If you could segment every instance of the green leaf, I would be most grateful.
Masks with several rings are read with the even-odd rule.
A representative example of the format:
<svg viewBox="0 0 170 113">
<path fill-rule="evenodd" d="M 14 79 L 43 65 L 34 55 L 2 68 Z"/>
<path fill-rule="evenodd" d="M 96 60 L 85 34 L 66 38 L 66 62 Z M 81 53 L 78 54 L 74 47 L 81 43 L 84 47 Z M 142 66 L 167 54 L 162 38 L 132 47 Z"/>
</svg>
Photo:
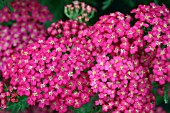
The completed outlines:
<svg viewBox="0 0 170 113">
<path fill-rule="evenodd" d="M 8 2 L 7 7 L 11 10 L 9 11 L 14 12 L 13 6 L 12 8 Z"/>
<path fill-rule="evenodd" d="M 111 4 L 113 1 L 114 0 L 105 0 L 103 3 L 102 10 L 106 10 Z"/>
<path fill-rule="evenodd" d="M 12 13 L 14 11 L 12 7 L 10 6 L 10 2 L 14 1 L 12 0 L 0 0 L 0 9 L 4 8 L 4 6 L 7 6 L 10 10 Z"/>
<path fill-rule="evenodd" d="M 134 8 L 136 5 L 136 4 L 135 0 L 127 0 L 129 1 L 126 0 L 122 2 L 124 2 L 128 7 Z"/>
<path fill-rule="evenodd" d="M 163 102 L 163 97 L 158 94 L 157 89 L 159 88 L 159 84 L 156 82 L 152 82 L 153 89 L 150 91 L 155 95 L 156 99 L 156 105 L 158 106 L 162 104 Z"/>
<path fill-rule="evenodd" d="M 154 0 L 154 3 L 158 5 L 159 1 L 160 0 Z"/>
<path fill-rule="evenodd" d="M 101 110 L 101 106 L 95 106 L 94 102 L 96 102 L 94 101 L 98 99 L 97 93 L 96 96 L 95 94 L 92 98 L 91 96 L 90 102 L 89 102 L 81 107 L 82 108 L 76 109 L 72 107 L 69 107 L 69 109 L 73 111 L 75 113 L 97 113 L 101 112 L 102 108 Z"/>
<path fill-rule="evenodd" d="M 166 105 L 168 102 L 168 83 L 167 83 L 165 84 L 164 85 L 164 101 Z"/>
<path fill-rule="evenodd" d="M 8 26 L 11 27 L 15 21 L 10 20 L 7 22 L 0 23 L 0 24 L 4 26 Z"/>
<path fill-rule="evenodd" d="M 8 88 L 6 84 L 4 84 L 4 91 L 7 92 L 8 92 Z"/>
<path fill-rule="evenodd" d="M 0 0 L 0 11 L 5 5 L 4 0 Z"/>
<path fill-rule="evenodd" d="M 96 106 L 93 111 L 93 112 L 90 113 L 101 113 L 102 110 L 102 106 Z"/>
<path fill-rule="evenodd" d="M 18 97 L 18 102 L 14 103 L 10 102 L 7 103 L 7 110 L 11 111 L 9 112 L 12 113 L 19 113 L 21 111 L 25 111 L 25 109 L 29 106 L 27 102 L 27 97 L 25 96 L 20 96 L 22 97 Z"/>
<path fill-rule="evenodd" d="M 158 88 L 159 84 L 157 82 L 153 82 L 151 83 L 154 88 Z"/>
<path fill-rule="evenodd" d="M 64 10 L 64 6 L 67 4 L 72 2 L 72 0 L 56 0 L 58 1 L 54 0 L 37 0 L 39 1 L 41 5 L 48 6 L 48 8 L 53 15 L 53 21 L 51 22 L 56 22 L 61 19 L 64 19 L 65 17 Z M 48 26 L 49 25 L 47 21 L 47 25 L 45 26 Z"/>
<path fill-rule="evenodd" d="M 163 49 L 167 47 L 166 45 L 162 44 L 161 45 L 161 49 Z"/>
<path fill-rule="evenodd" d="M 44 24 L 44 26 L 47 30 L 48 26 L 49 28 L 52 22 L 48 21 L 47 20 Z"/>
</svg>

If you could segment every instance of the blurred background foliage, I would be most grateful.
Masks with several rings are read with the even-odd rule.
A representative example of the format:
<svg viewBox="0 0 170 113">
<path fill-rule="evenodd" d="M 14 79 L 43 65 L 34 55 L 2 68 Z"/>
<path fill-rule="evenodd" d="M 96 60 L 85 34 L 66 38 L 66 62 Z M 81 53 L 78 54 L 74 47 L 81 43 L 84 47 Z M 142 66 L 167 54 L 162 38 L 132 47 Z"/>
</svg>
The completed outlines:
<svg viewBox="0 0 170 113">
<path fill-rule="evenodd" d="M 125 14 L 130 14 L 130 11 L 134 8 L 135 8 L 140 4 L 146 4 L 146 5 L 152 2 L 153 2 L 160 5 L 165 4 L 170 10 L 170 0 L 77 0 L 83 2 L 84 2 L 89 5 L 93 6 L 97 11 L 95 14 L 94 18 L 93 18 L 86 24 L 91 25 L 98 21 L 100 16 L 108 14 L 114 12 L 119 11 Z M 47 6 L 54 17 L 53 18 L 52 22 L 46 21 L 45 23 L 45 27 L 48 28 L 53 21 L 54 22 L 56 22 L 61 19 L 63 20 L 67 20 L 68 18 L 65 16 L 64 11 L 64 6 L 68 4 L 71 4 L 73 0 L 38 0 L 43 6 Z M 152 92 L 156 95 L 156 104 L 157 106 L 161 106 L 169 113 L 170 113 L 170 102 L 166 104 L 165 105 L 164 98 L 164 97 L 159 96 L 156 91 L 156 90 L 158 87 L 159 86 L 155 83 L 153 83 L 154 88 L 153 88 Z M 93 112 L 91 107 L 93 107 L 95 99 L 97 99 L 97 96 L 94 96 L 88 104 L 84 105 L 81 109 L 77 110 L 70 108 L 72 110 L 76 113 L 83 113 L 82 111 L 84 111 L 84 113 L 92 113 Z M 8 6 L 12 12 L 13 10 L 11 6 L 9 5 L 12 0 L 0 0 L 0 8 L 1 10 L 4 6 Z M 101 110 L 101 108 L 99 107 L 95 109 L 97 111 L 94 113 L 99 113 Z M 170 90 L 169 88 L 166 90 Z"/>
<path fill-rule="evenodd" d="M 170 0 L 77 0 L 85 3 L 94 7 L 97 9 L 97 14 L 96 12 L 95 17 L 88 22 L 88 25 L 93 25 L 97 20 L 98 22 L 99 17 L 106 14 L 110 14 L 108 13 L 119 11 L 125 14 L 130 14 L 130 11 L 134 8 L 135 8 L 140 4 L 146 4 L 146 5 L 152 2 L 154 2 L 159 5 L 166 4 L 167 7 L 170 8 Z M 54 16 L 53 20 L 54 21 L 50 22 L 49 21 L 45 23 L 46 28 L 48 28 L 52 22 L 55 22 L 61 19 L 64 20 L 69 19 L 65 16 L 64 11 L 64 6 L 68 4 L 71 4 L 73 0 L 37 0 L 44 6 L 48 6 L 48 7 L 50 11 Z M 12 7 L 10 7 L 9 3 L 14 0 L 0 0 L 0 8 L 1 10 L 4 6 L 8 6 L 12 12 Z"/>
<path fill-rule="evenodd" d="M 93 25 L 97 20 L 98 22 L 99 17 L 103 15 L 108 14 L 112 12 L 119 11 L 125 14 L 130 14 L 130 10 L 137 7 L 140 4 L 148 4 L 152 2 L 155 2 L 157 4 L 161 4 L 159 5 L 166 4 L 167 7 L 170 8 L 170 0 L 77 0 L 85 3 L 94 7 L 97 9 L 97 14 L 96 12 L 95 17 L 88 22 L 88 25 Z M 68 19 L 64 14 L 64 7 L 67 3 L 68 4 L 72 3 L 73 0 L 38 0 L 41 4 L 49 7 L 49 9 L 54 16 L 53 21 L 54 22 L 55 22 L 61 19 L 65 20 Z M 46 22 L 45 25 L 47 27 L 51 24 L 50 22 Z"/>
</svg>

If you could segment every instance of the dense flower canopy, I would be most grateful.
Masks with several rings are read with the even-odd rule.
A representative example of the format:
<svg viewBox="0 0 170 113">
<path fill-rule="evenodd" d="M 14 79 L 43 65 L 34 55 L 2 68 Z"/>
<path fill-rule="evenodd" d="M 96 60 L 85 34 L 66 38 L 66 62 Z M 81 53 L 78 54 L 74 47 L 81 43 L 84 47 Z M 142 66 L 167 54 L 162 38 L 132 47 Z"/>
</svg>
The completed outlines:
<svg viewBox="0 0 170 113">
<path fill-rule="evenodd" d="M 16 0 L 10 3 L 10 4 L 13 9 L 12 13 L 8 7 L 4 7 L 1 11 L 0 9 L 0 22 L 9 22 L 7 21 L 11 20 L 19 22 L 25 21 L 24 22 L 30 21 L 41 22 L 46 22 L 48 20 L 52 20 L 52 16 L 49 11 L 47 7 L 46 6 L 42 6 L 39 2 L 38 4 L 38 0 Z"/>
<path fill-rule="evenodd" d="M 170 57 L 169 48 L 169 39 L 168 37 L 170 32 L 169 25 L 169 10 L 164 6 L 158 6 L 152 3 L 149 6 L 141 5 L 136 9 L 132 10 L 132 13 L 135 13 L 135 19 L 137 19 L 133 26 L 131 23 L 133 20 L 132 16 L 121 14 L 123 13 L 118 12 L 107 15 L 102 16 L 99 21 L 89 28 L 85 30 L 82 36 L 87 37 L 90 39 L 94 48 L 93 49 L 92 54 L 95 58 L 96 63 L 94 67 L 90 68 L 93 70 L 88 71 L 90 78 L 90 84 L 94 93 L 99 93 L 99 100 L 96 101 L 96 105 L 102 105 L 103 111 L 107 111 L 112 108 L 113 112 L 153 112 L 154 104 L 155 99 L 150 91 L 152 88 L 150 83 L 154 81 L 159 82 L 160 85 L 163 85 L 167 82 L 169 82 L 170 74 L 169 62 L 168 61 Z M 134 99 L 136 104 L 134 104 Z M 155 15 L 152 14 L 155 13 Z M 144 86 L 141 85 L 144 84 Z"/>
<path fill-rule="evenodd" d="M 94 58 L 90 56 L 90 52 L 87 47 L 88 47 L 88 43 L 85 39 L 76 37 L 78 34 L 78 30 L 86 28 L 85 24 L 81 24 L 75 21 L 60 21 L 57 23 L 53 23 L 51 27 L 48 31 L 51 36 L 47 39 L 44 37 L 39 38 L 37 43 L 29 44 L 27 48 L 23 49 L 20 53 L 13 54 L 11 58 L 7 64 L 8 68 L 3 74 L 4 78 L 8 79 L 9 77 L 13 79 L 11 79 L 10 83 L 17 88 L 17 91 L 20 96 L 28 96 L 28 102 L 30 105 L 34 105 L 38 103 L 40 107 L 44 107 L 46 105 L 50 105 L 51 109 L 56 110 L 60 112 L 67 112 L 67 106 L 73 106 L 74 108 L 78 108 L 82 106 L 82 104 L 89 102 L 90 98 L 93 94 L 90 88 L 88 77 L 86 73 L 82 72 L 87 69 L 91 66 Z M 64 31 L 60 28 L 62 24 Z M 57 39 L 56 36 L 60 36 Z"/>
<path fill-rule="evenodd" d="M 11 2 L 11 6 L 12 6 L 14 11 L 12 13 L 8 7 L 4 7 L 1 11 L 0 9 L 0 23 L 7 22 L 11 21 L 10 22 L 11 25 L 9 26 L 4 26 L 0 25 L 0 70 L 1 70 L 6 67 L 5 66 L 6 61 L 10 56 L 12 54 L 19 51 L 23 48 L 29 43 L 32 43 L 37 40 L 38 37 L 42 35 L 45 36 L 46 36 L 46 32 L 43 23 L 44 22 L 48 20 L 52 20 L 52 16 L 48 10 L 48 8 L 44 6 L 42 6 L 36 1 L 38 0 L 31 0 L 33 1 L 28 0 L 24 1 L 20 0 L 15 0 L 17 1 Z"/>
<path fill-rule="evenodd" d="M 170 12 L 165 5 L 160 6 L 153 3 L 149 5 L 139 5 L 138 8 L 132 10 L 130 15 L 125 15 L 120 12 L 111 13 L 108 15 L 101 16 L 97 22 L 91 26 L 87 26 L 86 23 L 78 22 L 79 18 L 72 19 L 64 21 L 62 20 L 53 23 L 45 30 L 43 22 L 53 19 L 46 7 L 42 6 L 35 0 L 31 1 L 27 0 L 26 1 L 16 0 L 16 2 L 11 2 L 11 6 L 15 9 L 11 13 L 7 7 L 0 11 L 0 21 L 6 24 L 9 20 L 12 24 L 6 26 L 0 25 L 0 70 L 2 70 L 2 81 L 0 81 L 0 107 L 4 109 L 7 105 L 8 102 L 19 102 L 19 97 L 26 96 L 28 105 L 37 106 L 43 109 L 47 107 L 60 113 L 69 112 L 69 108 L 77 109 L 90 102 L 92 96 L 98 96 L 94 101 L 95 107 L 101 107 L 103 112 L 114 113 L 145 113 L 164 112 L 161 108 L 156 106 L 156 102 L 157 100 L 152 91 L 153 87 L 153 83 L 158 83 L 157 94 L 168 98 L 168 92 L 164 92 L 170 87 L 166 85 L 170 83 Z M 82 3 L 75 1 L 74 3 L 74 8 L 69 5 L 65 6 L 68 10 L 77 11 L 80 7 L 85 10 L 90 14 L 88 6 Z M 86 19 L 84 16 L 82 15 L 82 19 Z"/>
</svg>

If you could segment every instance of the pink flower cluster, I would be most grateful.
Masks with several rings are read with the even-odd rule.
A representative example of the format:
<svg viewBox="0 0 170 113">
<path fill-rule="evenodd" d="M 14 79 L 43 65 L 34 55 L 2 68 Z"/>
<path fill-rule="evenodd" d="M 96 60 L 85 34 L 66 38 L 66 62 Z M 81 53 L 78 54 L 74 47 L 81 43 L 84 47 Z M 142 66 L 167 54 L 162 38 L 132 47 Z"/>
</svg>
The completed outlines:
<svg viewBox="0 0 170 113">
<path fill-rule="evenodd" d="M 31 105 L 37 105 L 42 108 L 48 106 L 52 109 L 57 111 L 60 113 L 64 113 L 68 111 L 68 105 L 78 109 L 84 104 L 89 103 L 90 98 L 94 93 L 98 94 L 99 99 L 95 101 L 95 105 L 101 105 L 104 112 L 121 113 L 153 113 L 154 111 L 156 101 L 154 96 L 151 92 L 152 87 L 151 82 L 158 82 L 162 87 L 166 82 L 170 82 L 170 34 L 170 11 L 164 6 L 159 6 L 152 3 L 149 6 L 141 5 L 136 9 L 132 10 L 135 16 L 134 20 L 131 16 L 117 12 L 102 16 L 99 21 L 92 26 L 88 28 L 86 24 L 71 20 L 65 21 L 60 20 L 56 23 L 54 23 L 48 28 L 46 37 L 39 34 L 34 35 L 35 37 L 40 36 L 36 42 L 30 44 L 17 53 L 10 52 L 11 58 L 7 59 L 7 68 L 3 72 L 3 77 L 6 79 L 11 79 L 9 84 L 16 88 L 19 96 L 28 96 L 27 102 Z M 6 32 L 10 29 L 14 29 L 17 25 L 15 24 L 10 28 L 0 27 L 3 28 L 2 33 L 2 37 L 7 37 L 9 33 L 12 38 L 21 34 L 24 41 L 25 31 L 22 35 L 22 28 L 20 32 Z M 20 47 L 17 44 L 16 39 L 12 42 L 8 38 L 4 38 L 4 40 L 8 40 L 10 44 L 1 43 L 5 44 L 1 49 L 7 57 L 8 55 L 6 49 L 15 47 L 17 51 Z M 27 35 L 34 32 L 32 28 Z M 78 2 L 74 2 L 75 7 Z"/>
<path fill-rule="evenodd" d="M 132 112 L 152 112 L 155 104 L 155 100 L 154 96 L 150 93 L 151 87 L 151 82 L 155 81 L 162 85 L 166 82 L 170 82 L 170 68 L 168 60 L 170 59 L 169 38 L 168 38 L 170 31 L 169 10 L 164 6 L 158 6 L 152 3 L 148 6 L 144 5 L 140 5 L 137 9 L 132 10 L 132 13 L 135 13 L 135 17 L 136 21 L 132 27 L 131 24 L 133 20 L 131 16 L 123 14 L 119 12 L 113 13 L 100 17 L 100 20 L 96 24 L 85 30 L 83 32 L 79 37 L 87 37 L 91 41 L 92 55 L 95 57 L 96 63 L 91 69 L 88 73 L 90 77 L 90 84 L 94 93 L 99 93 L 99 100 L 96 101 L 96 105 L 102 105 L 102 109 L 106 112 L 110 110 L 114 113 L 125 112 L 125 113 Z"/>
<path fill-rule="evenodd" d="M 138 113 L 145 112 L 154 112 L 151 110 L 153 110 L 155 103 L 155 99 L 153 95 L 152 95 L 150 91 L 151 89 L 151 85 L 149 81 L 147 68 L 142 66 L 139 62 L 138 58 L 133 57 L 129 57 L 113 56 L 112 56 L 111 60 L 109 57 L 104 54 L 97 56 L 96 61 L 97 59 L 97 63 L 93 68 L 92 66 L 92 70 L 87 73 L 90 75 L 90 81 L 91 89 L 92 89 L 94 93 L 99 93 L 99 98 L 96 102 L 95 104 L 98 105 L 102 105 L 102 110 L 106 112 L 110 110 L 114 111 L 111 113 L 117 113 L 122 112 L 127 113 L 132 112 L 140 112 Z"/>
<path fill-rule="evenodd" d="M 38 106 L 30 106 L 29 108 L 24 111 L 20 112 L 21 113 L 56 113 L 56 111 L 54 111 L 51 109 L 47 107 L 43 108 L 39 108 Z M 4 110 L 0 110 L 0 113 L 10 113 L 10 111 Z M 71 111 L 67 111 L 67 113 L 74 113 Z"/>
<path fill-rule="evenodd" d="M 0 26 L 0 58 L 0 70 L 1 70 L 5 67 L 5 63 L 10 56 L 12 54 L 20 50 L 24 47 L 29 43 L 32 43 L 37 40 L 37 37 L 41 35 L 46 35 L 46 33 L 45 28 L 41 25 L 37 23 L 33 22 L 18 22 L 20 23 L 15 23 L 10 27 L 4 26 Z"/>
<path fill-rule="evenodd" d="M 5 7 L 0 11 L 0 22 L 6 22 L 11 21 L 11 20 L 15 22 L 11 25 L 13 26 L 0 26 L 0 70 L 5 69 L 5 63 L 10 56 L 12 54 L 20 50 L 29 43 L 32 43 L 37 40 L 38 36 L 42 36 L 41 35 L 45 36 L 46 34 L 46 32 L 43 23 L 44 22 L 48 20 L 52 20 L 52 16 L 49 12 L 47 8 L 47 7 L 42 6 L 35 0 L 29 1 L 31 0 L 24 0 L 26 1 L 18 0 L 13 1 L 15 2 L 11 2 L 11 6 L 13 7 L 14 11 L 15 12 L 10 12 L 9 8 Z"/>
<path fill-rule="evenodd" d="M 6 106 L 7 102 L 18 102 L 17 96 L 18 96 L 17 92 L 13 91 L 15 90 L 15 87 L 9 86 L 9 87 L 5 89 L 5 84 L 6 86 L 5 82 L 0 81 L 0 109 L 4 109 L 7 108 L 7 104 Z"/>
<path fill-rule="evenodd" d="M 46 107 L 44 108 L 40 108 L 37 106 L 31 106 L 25 111 L 20 113 L 54 113 L 56 112 L 51 109 Z"/>
<path fill-rule="evenodd" d="M 68 20 L 64 22 L 61 20 L 60 20 L 56 23 L 52 23 L 52 25 L 48 28 L 47 32 L 48 30 L 48 35 L 50 35 L 51 37 L 58 38 L 62 38 L 60 37 L 64 38 L 69 39 L 76 37 L 78 37 L 84 30 L 85 28 L 86 30 L 87 26 L 85 23 L 80 23 L 76 21 L 72 20 Z M 79 38 L 81 38 L 80 36 Z"/>
<path fill-rule="evenodd" d="M 50 106 L 51 109 L 58 111 L 60 113 L 67 112 L 68 106 L 72 106 L 75 108 L 79 108 L 90 100 L 90 96 L 93 94 L 90 88 L 89 78 L 87 73 L 82 72 L 91 67 L 94 60 L 92 56 L 90 56 L 90 51 L 88 48 L 88 42 L 85 38 L 77 38 L 78 32 L 81 29 L 86 28 L 86 26 L 75 21 L 60 21 L 57 23 L 53 23 L 48 30 L 50 35 L 48 39 L 42 37 L 36 42 L 32 44 L 29 44 L 27 48 L 23 49 L 19 55 L 19 53 L 13 54 L 7 64 L 7 69 L 2 73 L 5 79 L 11 78 L 10 84 L 16 87 L 17 91 L 20 96 L 28 96 L 27 102 L 31 105 L 35 105 L 37 102 L 39 107 L 43 108 L 45 106 Z M 61 30 L 62 27 L 65 30 Z"/>
<path fill-rule="evenodd" d="M 166 113 L 166 112 L 163 108 L 159 106 L 159 107 L 156 108 L 155 113 Z"/>
<path fill-rule="evenodd" d="M 98 53 L 100 53 L 104 52 L 105 54 L 112 53 L 116 55 L 124 56 L 129 54 L 129 52 L 132 54 L 136 52 L 137 51 L 136 47 L 132 47 L 135 45 L 129 43 L 131 36 L 126 33 L 126 31 L 128 31 L 130 27 L 130 22 L 131 18 L 128 14 L 125 18 L 124 14 L 120 13 L 121 12 L 117 12 L 109 15 L 105 15 L 99 18 L 101 19 L 94 25 L 87 29 L 83 31 L 82 36 L 84 36 L 84 35 L 90 38 L 92 43 L 94 46 L 92 47 L 94 52 L 93 53 L 94 56 L 97 56 Z M 137 42 L 137 46 L 141 44 Z M 138 37 L 138 35 L 135 36 Z M 121 44 L 120 42 L 121 39 Z M 136 42 L 135 40 L 134 42 Z M 130 38 L 127 38 L 128 37 Z"/>
<path fill-rule="evenodd" d="M 12 13 L 8 7 L 4 7 L 1 11 L 0 9 L 0 22 L 8 22 L 9 20 L 13 20 L 19 22 L 25 22 L 29 21 L 40 22 L 42 23 L 47 21 L 48 20 L 52 21 L 52 16 L 49 11 L 47 7 L 45 6 L 41 6 L 41 4 L 37 2 L 39 1 L 37 0 L 15 0 L 12 2 L 10 2 L 10 6 L 12 7 L 14 11 Z"/>
<path fill-rule="evenodd" d="M 154 57 L 151 59 L 146 57 L 145 60 L 147 62 L 151 62 L 149 66 L 152 68 L 153 72 L 149 75 L 153 82 L 154 81 L 159 82 L 160 85 L 162 85 L 166 83 L 166 82 L 170 82 L 170 62 L 168 61 L 170 58 L 170 12 L 166 7 L 165 5 L 161 6 L 156 5 L 153 3 L 152 2 L 149 6 L 143 5 L 138 5 L 140 6 L 136 9 L 132 10 L 132 13 L 135 13 L 135 17 L 138 21 L 140 23 L 144 23 L 140 25 L 146 28 L 150 28 L 146 35 L 143 36 L 143 40 L 147 42 L 147 47 L 145 48 L 145 52 L 150 54 Z M 148 26 L 143 26 L 146 25 Z"/>
</svg>

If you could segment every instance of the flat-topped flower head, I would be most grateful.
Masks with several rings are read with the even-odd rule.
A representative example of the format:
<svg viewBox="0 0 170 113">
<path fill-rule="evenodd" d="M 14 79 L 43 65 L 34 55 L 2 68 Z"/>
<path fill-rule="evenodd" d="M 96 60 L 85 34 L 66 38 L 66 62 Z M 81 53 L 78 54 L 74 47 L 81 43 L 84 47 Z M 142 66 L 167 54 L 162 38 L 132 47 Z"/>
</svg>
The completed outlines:
<svg viewBox="0 0 170 113">
<path fill-rule="evenodd" d="M 129 57 L 113 56 L 109 58 L 110 57 L 103 55 L 105 54 L 102 54 L 96 57 L 96 59 L 97 63 L 92 68 L 92 70 L 88 71 L 89 76 L 90 78 L 90 82 L 91 88 L 94 93 L 99 93 L 99 98 L 96 102 L 96 105 L 102 105 L 102 111 L 106 112 L 111 111 L 113 110 L 119 112 L 117 111 L 126 112 L 124 111 L 129 110 L 132 108 L 137 110 L 140 112 L 149 112 L 153 110 L 154 106 L 154 104 L 150 104 L 155 101 L 154 97 L 151 93 L 150 91 L 151 89 L 151 85 L 148 76 L 149 75 L 148 71 L 146 67 L 143 67 L 140 63 L 137 67 L 136 64 L 137 60 L 133 58 Z M 99 101 L 101 101 L 104 103 L 99 104 Z M 134 101 L 135 99 L 135 103 L 137 102 L 138 103 L 134 105 Z M 147 105 L 148 109 L 145 108 Z M 140 101 L 140 99 L 142 100 L 144 101 Z M 102 67 L 105 66 L 104 68 Z"/>
<path fill-rule="evenodd" d="M 46 6 L 42 6 L 39 2 L 38 4 L 38 0 L 31 0 L 33 1 L 27 0 L 16 0 L 12 2 L 10 2 L 10 6 L 13 8 L 13 12 L 12 13 L 8 7 L 4 7 L 0 12 L 0 22 L 8 22 L 9 20 L 18 21 L 16 22 L 21 22 L 32 21 L 32 20 L 37 22 L 41 22 L 42 23 L 48 21 L 46 20 L 50 20 L 51 21 L 53 16 L 50 13 L 47 7 Z"/>
<path fill-rule="evenodd" d="M 77 37 L 79 28 L 80 29 L 84 30 L 85 24 L 81 24 L 74 21 L 68 21 L 64 22 L 61 21 L 57 24 L 64 23 L 69 27 L 68 31 L 72 30 L 72 23 L 77 24 L 76 31 L 72 33 L 72 38 L 62 30 L 62 37 L 58 38 L 53 34 L 46 39 L 46 38 L 42 36 L 35 42 L 28 45 L 27 48 L 22 49 L 20 53 L 19 52 L 12 55 L 7 64 L 7 70 L 3 71 L 3 75 L 5 79 L 11 78 L 10 82 L 12 86 L 16 86 L 19 95 L 21 96 L 25 95 L 29 97 L 27 101 L 31 106 L 37 104 L 41 107 L 49 106 L 54 109 L 60 112 L 66 112 L 68 106 L 72 106 L 76 108 L 80 108 L 84 104 L 88 103 L 90 100 L 90 98 L 93 94 L 90 88 L 89 77 L 84 71 L 91 67 L 93 65 L 94 59 L 91 55 L 90 57 L 91 52 L 88 47 L 90 43 L 85 39 Z M 53 103 L 56 99 L 59 101 L 55 107 L 54 107 Z M 58 29 L 53 29 L 54 31 Z"/>
<path fill-rule="evenodd" d="M 48 20 L 50 21 L 52 20 L 52 16 L 49 11 L 47 7 L 39 5 L 41 4 L 36 0 L 31 0 L 33 1 L 27 0 L 23 0 L 25 1 L 20 0 L 16 0 L 12 2 L 10 2 L 10 6 L 12 7 L 14 11 L 12 12 L 10 11 L 8 7 L 4 7 L 0 12 L 0 23 L 2 22 L 6 22 L 10 24 L 7 26 L 0 25 L 0 69 L 1 71 L 3 67 L 5 70 L 5 63 L 11 54 L 12 54 L 19 51 L 26 46 L 27 46 L 28 43 L 32 43 L 37 40 L 38 37 L 42 35 L 45 36 L 46 36 L 46 31 L 43 24 L 45 22 Z"/>
<path fill-rule="evenodd" d="M 144 40 L 147 42 L 145 46 L 145 54 L 149 54 L 142 58 L 142 63 L 143 61 L 144 65 L 150 66 L 151 71 L 150 78 L 152 78 L 151 82 L 152 81 L 160 82 L 159 83 L 160 85 L 164 85 L 167 82 L 169 82 L 170 74 L 167 72 L 169 72 L 169 68 L 166 68 L 166 65 L 164 65 L 169 63 L 168 59 L 170 58 L 169 53 L 169 40 L 168 35 L 169 37 L 170 28 L 169 30 L 170 25 L 168 21 L 170 17 L 169 18 L 170 13 L 169 9 L 163 4 L 162 6 L 152 3 L 149 5 L 139 5 L 137 9 L 132 10 L 132 12 L 130 12 L 135 14 L 135 18 L 142 23 L 141 26 L 143 27 L 145 34 L 142 40 Z M 149 65 L 147 63 L 148 61 L 153 62 Z M 144 24 L 146 24 L 149 26 L 144 26 Z"/>
<path fill-rule="evenodd" d="M 87 28 L 86 24 L 84 23 L 80 23 L 76 21 L 72 20 L 69 20 L 65 21 L 59 20 L 58 22 L 54 23 L 52 23 L 50 27 L 48 29 L 48 31 L 47 29 L 49 35 L 53 37 L 62 38 L 60 37 L 64 38 L 68 38 L 68 39 L 71 43 L 72 41 L 71 39 L 75 37 L 78 37 L 78 34 L 81 34 L 85 28 Z"/>
<path fill-rule="evenodd" d="M 128 16 L 130 15 L 125 16 L 125 15 L 119 12 L 115 12 L 117 13 L 112 13 L 109 15 L 105 15 L 100 17 L 100 20 L 94 24 L 94 25 L 83 31 L 83 34 L 79 36 L 82 37 L 88 37 L 91 41 L 94 46 L 93 50 L 94 49 L 95 49 L 94 52 L 97 52 L 95 51 L 96 49 L 100 50 L 98 52 L 102 53 L 103 52 L 107 54 L 112 54 L 124 56 L 129 56 L 138 52 L 139 51 L 138 48 L 144 47 L 144 42 L 141 38 L 141 37 L 143 34 L 143 30 L 142 30 L 136 26 L 131 27 L 130 24 L 131 20 L 132 22 L 132 17 Z M 95 57 L 97 55 L 96 53 Z"/>
<path fill-rule="evenodd" d="M 31 22 L 27 21 L 29 22 L 24 22 L 14 23 L 11 27 L 3 26 L 0 27 L 0 45 L 0 70 L 5 67 L 5 63 L 10 56 L 14 53 L 19 51 L 30 43 L 33 43 L 33 41 L 36 41 L 38 37 L 42 35 L 42 36 L 46 36 L 46 32 L 44 26 L 40 24 L 30 21 Z"/>
</svg>

